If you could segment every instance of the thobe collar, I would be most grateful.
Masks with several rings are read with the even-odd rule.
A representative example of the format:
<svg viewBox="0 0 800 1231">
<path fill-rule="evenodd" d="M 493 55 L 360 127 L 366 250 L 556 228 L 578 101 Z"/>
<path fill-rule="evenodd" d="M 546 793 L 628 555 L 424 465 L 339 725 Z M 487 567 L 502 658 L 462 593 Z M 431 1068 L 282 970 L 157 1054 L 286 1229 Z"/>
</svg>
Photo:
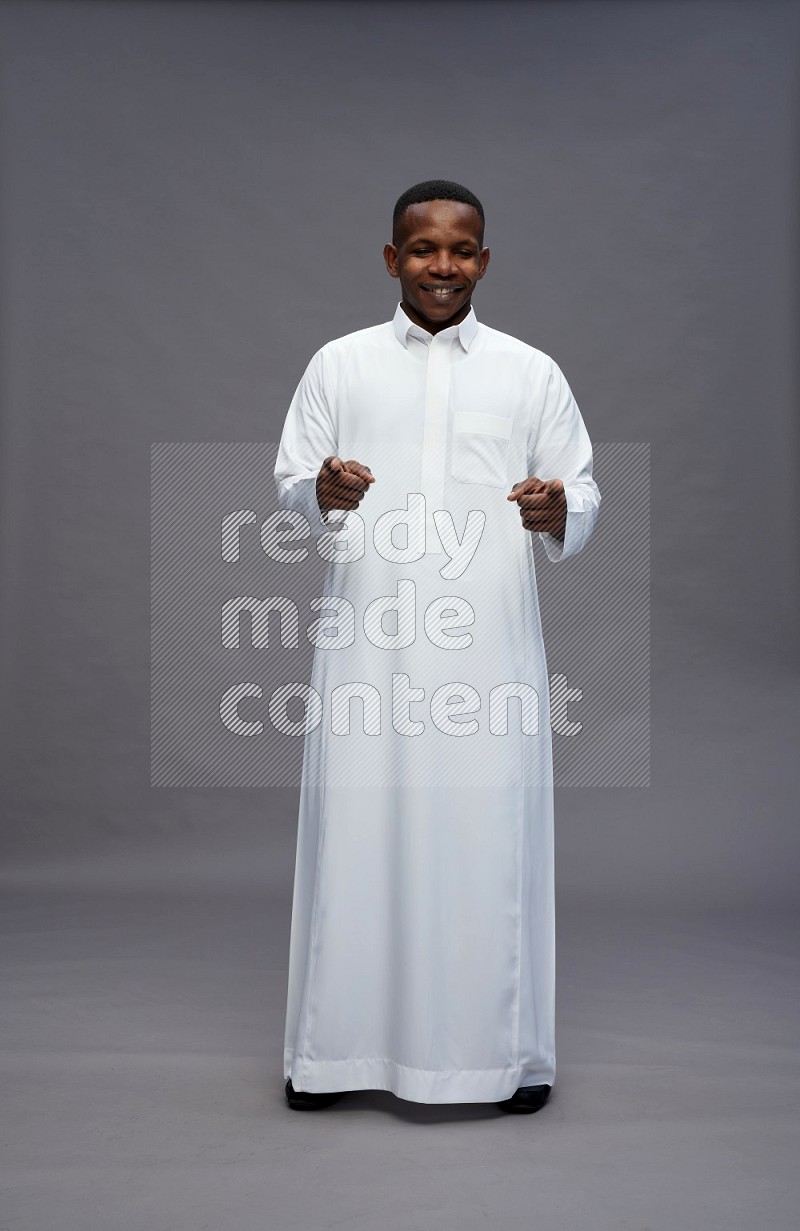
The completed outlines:
<svg viewBox="0 0 800 1231">
<path fill-rule="evenodd" d="M 405 312 L 401 303 L 398 303 L 393 322 L 395 334 L 404 347 L 408 347 L 407 339 L 409 334 L 416 336 L 426 341 L 430 341 L 433 336 L 440 337 L 457 337 L 464 351 L 468 350 L 478 331 L 478 324 L 474 309 L 470 307 L 469 313 L 458 325 L 452 326 L 433 335 L 414 323 Z"/>
</svg>

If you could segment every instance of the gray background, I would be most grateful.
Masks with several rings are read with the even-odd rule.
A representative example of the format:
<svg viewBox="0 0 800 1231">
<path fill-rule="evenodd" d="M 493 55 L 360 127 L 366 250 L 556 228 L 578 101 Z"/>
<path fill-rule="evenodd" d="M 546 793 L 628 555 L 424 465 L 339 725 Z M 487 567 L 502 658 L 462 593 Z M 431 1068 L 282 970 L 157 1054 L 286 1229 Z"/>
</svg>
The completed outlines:
<svg viewBox="0 0 800 1231">
<path fill-rule="evenodd" d="M 509 1226 L 523 1216 L 545 1229 L 789 1228 L 796 1208 L 797 614 L 797 77 L 800 7 L 783 3 L 61 3 L 2 4 L 2 425 L 0 553 L 7 1013 L 3 1057 L 8 1229 L 400 1228 Z M 649 789 L 560 790 L 557 800 L 559 1078 L 550 1105 L 536 1117 L 503 1117 L 487 1106 L 425 1107 L 367 1091 L 314 1118 L 293 1115 L 282 1102 L 282 1036 L 297 793 L 288 789 L 152 790 L 149 784 L 149 462 L 151 441 L 273 441 L 307 358 L 327 339 L 390 317 L 397 299 L 380 260 L 393 201 L 410 182 L 439 175 L 469 183 L 487 208 L 492 264 L 474 302 L 481 318 L 550 352 L 566 372 L 594 440 L 652 443 L 652 775 Z"/>
</svg>

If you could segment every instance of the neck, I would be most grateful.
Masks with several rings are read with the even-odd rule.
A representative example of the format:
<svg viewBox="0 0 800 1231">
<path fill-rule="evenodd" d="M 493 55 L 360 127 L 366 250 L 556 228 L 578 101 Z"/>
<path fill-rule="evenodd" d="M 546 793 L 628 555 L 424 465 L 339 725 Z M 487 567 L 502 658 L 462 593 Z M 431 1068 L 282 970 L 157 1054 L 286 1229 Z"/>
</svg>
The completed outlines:
<svg viewBox="0 0 800 1231">
<path fill-rule="evenodd" d="M 403 298 L 400 305 L 407 315 L 413 322 L 432 334 L 436 334 L 455 325 L 460 324 L 468 315 L 471 308 L 471 298 L 452 317 L 442 321 L 432 321 L 423 317 L 410 306 Z"/>
</svg>

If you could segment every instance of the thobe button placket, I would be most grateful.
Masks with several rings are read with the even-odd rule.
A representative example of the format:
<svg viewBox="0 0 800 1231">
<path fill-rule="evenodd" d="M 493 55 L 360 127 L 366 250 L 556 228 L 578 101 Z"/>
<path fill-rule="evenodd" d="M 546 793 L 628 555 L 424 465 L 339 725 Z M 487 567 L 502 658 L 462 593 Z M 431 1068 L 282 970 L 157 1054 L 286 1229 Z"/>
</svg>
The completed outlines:
<svg viewBox="0 0 800 1231">
<path fill-rule="evenodd" d="M 433 337 L 428 345 L 421 474 L 421 489 L 426 501 L 426 554 L 439 554 L 443 552 L 433 517 L 433 512 L 444 507 L 444 493 L 451 355 L 455 339 L 452 332 L 448 330 Z"/>
</svg>

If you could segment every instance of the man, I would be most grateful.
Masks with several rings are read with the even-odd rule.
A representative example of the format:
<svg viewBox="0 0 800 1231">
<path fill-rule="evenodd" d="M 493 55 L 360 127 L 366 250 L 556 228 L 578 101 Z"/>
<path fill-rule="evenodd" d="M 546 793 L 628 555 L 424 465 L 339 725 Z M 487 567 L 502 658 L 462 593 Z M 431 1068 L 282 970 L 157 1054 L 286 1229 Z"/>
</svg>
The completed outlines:
<svg viewBox="0 0 800 1231">
<path fill-rule="evenodd" d="M 538 538 L 552 562 L 579 552 L 592 532 L 601 498 L 592 477 L 592 446 L 565 377 L 551 358 L 521 341 L 478 323 L 470 300 L 489 263 L 482 204 L 469 190 L 450 181 L 427 181 L 406 191 L 397 203 L 384 262 L 403 293 L 392 321 L 329 342 L 312 358 L 289 408 L 274 473 L 280 502 L 330 562 L 316 635 L 312 687 L 322 704 L 306 729 L 291 932 L 284 1073 L 288 1103 L 297 1110 L 328 1106 L 349 1089 L 383 1089 L 417 1102 L 494 1102 L 505 1111 L 536 1112 L 548 1098 L 555 1076 L 553 800 L 548 678 L 541 633 L 532 548 Z"/>
</svg>

